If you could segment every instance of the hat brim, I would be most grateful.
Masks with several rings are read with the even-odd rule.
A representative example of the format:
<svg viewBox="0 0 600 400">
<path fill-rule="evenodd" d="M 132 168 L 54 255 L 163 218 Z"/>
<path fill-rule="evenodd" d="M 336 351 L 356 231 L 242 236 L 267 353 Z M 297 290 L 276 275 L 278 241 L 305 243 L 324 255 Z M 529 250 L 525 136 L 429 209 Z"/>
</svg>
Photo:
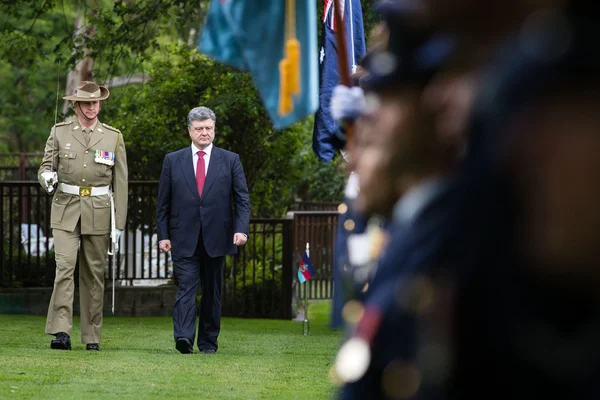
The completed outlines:
<svg viewBox="0 0 600 400">
<path fill-rule="evenodd" d="M 101 101 L 106 99 L 110 96 L 110 92 L 107 88 L 103 86 L 99 86 L 99 88 L 101 92 L 100 97 L 92 98 L 83 98 L 70 95 L 68 96 L 64 96 L 63 99 L 65 100 L 81 102 L 90 102 Z"/>
</svg>

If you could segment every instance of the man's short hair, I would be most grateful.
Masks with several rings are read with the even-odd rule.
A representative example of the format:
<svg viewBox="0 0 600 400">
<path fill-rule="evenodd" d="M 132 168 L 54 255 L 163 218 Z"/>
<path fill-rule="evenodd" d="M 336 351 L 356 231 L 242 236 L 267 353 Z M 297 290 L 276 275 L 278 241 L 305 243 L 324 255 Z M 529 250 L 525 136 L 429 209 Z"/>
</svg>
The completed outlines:
<svg viewBox="0 0 600 400">
<path fill-rule="evenodd" d="M 198 107 L 192 109 L 188 114 L 188 127 L 191 127 L 193 121 L 201 121 L 211 119 L 216 123 L 216 116 L 214 112 L 210 109 L 206 107 L 202 106 Z"/>
</svg>

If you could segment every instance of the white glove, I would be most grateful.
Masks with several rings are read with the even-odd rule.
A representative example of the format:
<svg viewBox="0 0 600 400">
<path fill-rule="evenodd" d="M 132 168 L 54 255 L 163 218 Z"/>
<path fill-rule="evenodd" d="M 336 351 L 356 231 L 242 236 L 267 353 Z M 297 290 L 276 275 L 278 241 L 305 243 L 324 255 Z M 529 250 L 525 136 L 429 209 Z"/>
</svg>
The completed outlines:
<svg viewBox="0 0 600 400">
<path fill-rule="evenodd" d="M 45 182 L 46 189 L 48 193 L 52 193 L 54 189 L 54 184 L 58 182 L 58 180 L 57 173 L 53 171 L 46 171 L 41 173 L 41 175 Z"/>
<path fill-rule="evenodd" d="M 356 198 L 358 194 L 360 185 L 359 184 L 359 175 L 352 171 L 347 181 L 344 191 L 344 196 L 349 199 L 356 199 Z"/>
<path fill-rule="evenodd" d="M 121 229 L 115 229 L 115 235 L 116 237 L 114 238 L 117 243 L 119 242 L 120 237 L 123 232 L 123 230 Z"/>
<path fill-rule="evenodd" d="M 330 109 L 331 115 L 334 120 L 339 122 L 343 120 L 355 120 L 363 114 L 366 105 L 364 91 L 359 87 L 349 87 L 342 85 L 338 85 L 333 89 L 330 104 Z"/>
</svg>

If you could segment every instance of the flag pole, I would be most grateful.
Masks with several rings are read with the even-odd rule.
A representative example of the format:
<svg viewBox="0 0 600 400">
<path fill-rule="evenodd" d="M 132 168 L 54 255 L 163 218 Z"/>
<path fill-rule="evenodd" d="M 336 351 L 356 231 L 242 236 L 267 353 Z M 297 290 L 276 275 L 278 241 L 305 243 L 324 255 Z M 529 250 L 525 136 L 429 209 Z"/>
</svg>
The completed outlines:
<svg viewBox="0 0 600 400">
<path fill-rule="evenodd" d="M 340 79 L 340 83 L 345 86 L 349 87 L 353 86 L 350 79 L 350 72 L 348 62 L 348 54 L 345 28 L 343 20 L 341 2 L 346 0 L 335 0 L 334 9 L 335 32 L 338 51 L 338 67 Z M 353 154 L 352 148 L 353 146 L 353 123 L 345 120 L 344 125 L 346 140 L 346 148 L 349 154 Z"/>
<path fill-rule="evenodd" d="M 304 283 L 304 310 L 303 331 L 303 335 L 308 335 L 309 333 L 309 329 L 308 308 L 308 293 L 307 289 L 308 285 L 308 281 L 307 281 L 305 282 Z M 307 241 L 306 248 L 306 253 L 309 258 L 310 256 L 310 251 L 309 244 Z"/>
<path fill-rule="evenodd" d="M 346 34 L 342 15 L 341 0 L 335 0 L 334 12 L 335 24 L 336 28 L 335 31 L 338 50 L 338 65 L 341 84 L 349 87 L 351 86 L 348 59 L 348 52 L 346 46 Z"/>
</svg>

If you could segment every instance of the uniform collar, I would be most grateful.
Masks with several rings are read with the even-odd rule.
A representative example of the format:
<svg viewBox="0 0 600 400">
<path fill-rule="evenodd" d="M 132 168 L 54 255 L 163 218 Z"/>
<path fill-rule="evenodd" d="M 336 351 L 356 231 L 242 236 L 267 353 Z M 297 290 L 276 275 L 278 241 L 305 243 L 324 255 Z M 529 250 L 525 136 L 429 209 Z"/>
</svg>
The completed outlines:
<svg viewBox="0 0 600 400">
<path fill-rule="evenodd" d="M 97 118 L 96 120 L 92 126 L 90 127 L 89 128 L 84 126 L 81 122 L 81 120 L 77 119 L 77 123 L 78 122 L 81 129 L 84 130 L 90 130 L 88 131 L 93 132 L 95 131 L 99 121 Z"/>
</svg>

